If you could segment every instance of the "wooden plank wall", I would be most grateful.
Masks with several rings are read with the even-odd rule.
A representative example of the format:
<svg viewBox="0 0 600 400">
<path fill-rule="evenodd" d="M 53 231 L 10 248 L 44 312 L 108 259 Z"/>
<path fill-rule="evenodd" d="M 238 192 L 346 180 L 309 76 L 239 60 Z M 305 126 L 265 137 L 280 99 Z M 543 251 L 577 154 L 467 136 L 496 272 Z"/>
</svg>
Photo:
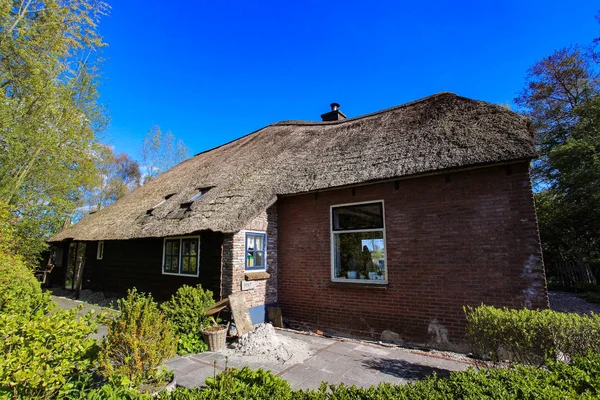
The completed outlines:
<svg viewBox="0 0 600 400">
<path fill-rule="evenodd" d="M 163 238 L 140 239 L 120 241 L 105 241 L 103 260 L 96 260 L 97 242 L 88 242 L 86 248 L 86 260 L 84 272 L 83 289 L 119 294 L 125 293 L 130 288 L 135 287 L 140 291 L 152 293 L 157 300 L 166 300 L 181 286 L 185 284 L 194 286 L 199 283 L 205 288 L 213 291 L 214 297 L 218 300 L 220 292 L 221 256 L 222 234 L 213 232 L 201 232 L 200 264 L 200 277 L 162 275 Z"/>
</svg>

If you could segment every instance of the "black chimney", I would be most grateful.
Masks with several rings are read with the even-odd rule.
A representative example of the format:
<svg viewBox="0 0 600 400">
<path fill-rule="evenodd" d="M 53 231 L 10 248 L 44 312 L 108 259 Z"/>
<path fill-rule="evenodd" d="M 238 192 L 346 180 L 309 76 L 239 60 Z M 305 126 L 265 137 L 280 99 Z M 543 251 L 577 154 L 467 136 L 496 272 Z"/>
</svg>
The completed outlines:
<svg viewBox="0 0 600 400">
<path fill-rule="evenodd" d="M 337 121 L 346 119 L 346 115 L 342 112 L 339 109 L 340 105 L 337 103 L 331 103 L 330 108 L 331 106 L 331 111 L 327 113 L 321 115 L 322 121 L 326 122 L 327 121 Z"/>
</svg>

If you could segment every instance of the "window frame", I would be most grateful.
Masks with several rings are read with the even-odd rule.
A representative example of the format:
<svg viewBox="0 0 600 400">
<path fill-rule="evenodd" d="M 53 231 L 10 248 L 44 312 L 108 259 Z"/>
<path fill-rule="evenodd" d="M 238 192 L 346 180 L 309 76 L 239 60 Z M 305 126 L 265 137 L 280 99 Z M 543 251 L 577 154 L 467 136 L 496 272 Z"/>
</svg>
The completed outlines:
<svg viewBox="0 0 600 400">
<path fill-rule="evenodd" d="M 200 258 L 201 240 L 199 235 L 195 235 L 191 236 L 187 236 L 167 237 L 163 238 L 162 266 L 161 270 L 163 275 L 167 275 L 187 277 L 198 277 L 200 270 Z M 183 239 L 197 239 L 198 243 L 197 252 L 196 274 L 181 273 L 183 264 L 182 262 L 183 250 Z M 172 240 L 179 240 L 179 247 L 178 264 L 177 262 L 179 272 L 165 272 L 166 257 L 166 242 Z"/>
<path fill-rule="evenodd" d="M 97 248 L 96 259 L 99 260 L 103 260 L 103 255 L 105 246 L 105 242 L 103 241 L 98 241 L 97 244 Z"/>
<path fill-rule="evenodd" d="M 267 270 L 267 232 L 255 231 L 244 231 L 244 271 L 253 272 L 259 272 Z M 264 255 L 264 266 L 260 267 L 248 267 L 247 259 L 248 247 L 247 249 L 248 239 L 248 235 L 259 236 L 263 237 L 263 250 L 253 250 L 253 252 L 262 251 Z"/>
<path fill-rule="evenodd" d="M 371 285 L 388 285 L 388 267 L 387 244 L 386 231 L 385 208 L 385 204 L 383 199 L 379 200 L 374 200 L 358 202 L 330 205 L 329 215 L 330 225 L 330 276 L 331 282 L 340 283 Z M 384 249 L 384 260 L 385 264 L 384 273 L 384 280 L 356 279 L 344 279 L 336 278 L 335 273 L 335 233 L 348 233 L 371 232 L 374 231 L 380 231 L 383 233 Z M 339 230 L 335 231 L 333 228 L 334 224 L 333 211 L 336 208 L 359 205 L 370 204 L 374 204 L 376 203 L 380 203 L 382 212 L 382 228 L 355 229 L 351 230 Z"/>
</svg>

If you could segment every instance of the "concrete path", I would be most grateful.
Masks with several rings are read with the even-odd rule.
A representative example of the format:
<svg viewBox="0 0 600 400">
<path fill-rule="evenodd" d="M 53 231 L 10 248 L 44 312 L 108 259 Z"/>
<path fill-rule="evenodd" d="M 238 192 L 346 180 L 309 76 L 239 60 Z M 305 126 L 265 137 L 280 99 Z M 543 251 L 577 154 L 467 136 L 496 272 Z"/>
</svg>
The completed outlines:
<svg viewBox="0 0 600 400">
<path fill-rule="evenodd" d="M 105 311 L 102 307 L 84 302 L 79 301 L 60 296 L 56 296 L 52 295 L 53 302 L 56 302 L 58 307 L 64 309 L 71 309 L 76 307 L 80 305 L 84 305 L 82 309 L 78 314 L 81 315 L 88 312 L 93 310 L 97 314 Z M 107 335 L 108 331 L 106 325 L 99 324 L 97 333 L 92 335 L 93 338 L 100 339 Z"/>
<path fill-rule="evenodd" d="M 248 363 L 247 357 L 235 354 L 227 359 L 221 352 L 209 352 L 183 357 L 176 357 L 165 364 L 174 371 L 177 385 L 191 388 L 203 386 L 205 379 L 224 369 L 226 362 L 229 367 L 240 368 L 246 365 L 254 369 L 259 368 L 269 370 L 287 380 L 294 389 L 317 389 L 323 380 L 333 385 L 341 383 L 363 387 L 367 387 L 384 382 L 401 384 L 414 380 L 422 379 L 435 372 L 439 376 L 446 376 L 452 371 L 458 371 L 468 369 L 468 363 L 420 354 L 396 347 L 386 347 L 360 342 L 339 340 L 285 331 L 277 331 L 277 334 L 289 336 L 308 344 L 312 354 L 305 362 L 289 366 L 276 363 Z"/>
</svg>

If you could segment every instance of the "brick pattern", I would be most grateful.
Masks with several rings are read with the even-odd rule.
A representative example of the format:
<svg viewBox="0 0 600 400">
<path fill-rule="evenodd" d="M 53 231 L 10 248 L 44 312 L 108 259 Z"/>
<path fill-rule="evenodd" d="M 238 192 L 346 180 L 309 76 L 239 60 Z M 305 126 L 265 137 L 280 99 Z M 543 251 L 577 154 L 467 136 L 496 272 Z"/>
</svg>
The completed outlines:
<svg viewBox="0 0 600 400">
<path fill-rule="evenodd" d="M 279 304 L 288 323 L 364 337 L 378 338 L 382 331 L 390 330 L 399 334 L 403 341 L 440 348 L 465 350 L 463 306 L 485 304 L 512 307 L 548 308 L 544 269 L 529 174 L 528 163 L 522 162 L 504 167 L 497 166 L 443 175 L 438 175 L 280 198 L 278 202 L 279 226 Z M 384 199 L 385 213 L 388 283 L 385 287 L 334 283 L 330 282 L 330 205 Z"/>
<path fill-rule="evenodd" d="M 243 291 L 248 307 L 273 304 L 277 303 L 277 246 L 278 232 L 277 207 L 273 205 L 259 215 L 242 230 L 234 234 L 224 236 L 221 293 L 222 298 L 226 297 L 235 292 L 241 291 L 241 283 L 245 278 L 245 235 L 247 231 L 262 232 L 267 232 L 267 250 L 266 255 L 267 267 L 266 271 L 271 275 L 269 279 L 256 281 L 256 288 L 249 290 Z"/>
</svg>

